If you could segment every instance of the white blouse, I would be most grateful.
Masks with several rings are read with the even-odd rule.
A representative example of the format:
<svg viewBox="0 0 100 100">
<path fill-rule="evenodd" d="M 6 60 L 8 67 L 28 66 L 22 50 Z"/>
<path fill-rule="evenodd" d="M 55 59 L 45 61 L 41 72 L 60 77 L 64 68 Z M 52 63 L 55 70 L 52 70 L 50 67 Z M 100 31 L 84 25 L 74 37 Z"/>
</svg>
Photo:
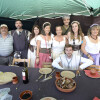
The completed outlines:
<svg viewBox="0 0 100 100">
<path fill-rule="evenodd" d="M 82 38 L 80 36 L 80 41 L 77 39 L 75 39 L 75 45 L 81 45 L 82 43 Z M 71 36 L 68 40 L 69 44 L 72 45 L 73 45 L 73 39 L 71 39 Z"/>
<path fill-rule="evenodd" d="M 28 51 L 28 59 L 30 59 L 30 67 L 34 67 L 35 65 L 36 53 L 36 49 L 37 43 L 36 45 L 37 40 L 37 37 L 34 37 L 30 42 L 31 45 L 34 46 L 34 52 L 32 52 L 29 48 Z"/>
<path fill-rule="evenodd" d="M 79 46 L 83 43 L 83 41 L 81 37 L 80 36 L 80 41 L 79 39 L 75 39 L 75 45 Z M 73 51 L 73 54 L 78 55 L 82 55 L 80 50 L 75 50 L 77 51 Z M 73 39 L 71 39 L 71 36 L 68 40 L 68 41 L 70 45 L 74 45 L 73 43 Z"/>
<path fill-rule="evenodd" d="M 100 37 L 98 37 L 99 39 L 98 43 L 93 43 L 89 40 L 88 36 L 85 36 L 86 43 L 85 50 L 89 53 L 94 54 L 98 54 L 100 50 Z"/>
<path fill-rule="evenodd" d="M 39 35 L 37 38 L 37 40 L 41 41 L 40 48 L 51 48 L 52 41 L 52 37 L 51 40 L 47 41 L 45 40 Z"/>
<path fill-rule="evenodd" d="M 36 45 L 37 39 L 38 36 L 34 38 L 30 41 L 31 46 L 32 45 L 33 46 L 38 46 Z"/>
<path fill-rule="evenodd" d="M 61 53 L 65 50 L 64 49 L 66 42 L 65 38 L 64 36 L 63 41 L 60 41 L 62 42 L 56 41 L 53 37 L 52 50 L 53 52 L 57 53 Z"/>
</svg>

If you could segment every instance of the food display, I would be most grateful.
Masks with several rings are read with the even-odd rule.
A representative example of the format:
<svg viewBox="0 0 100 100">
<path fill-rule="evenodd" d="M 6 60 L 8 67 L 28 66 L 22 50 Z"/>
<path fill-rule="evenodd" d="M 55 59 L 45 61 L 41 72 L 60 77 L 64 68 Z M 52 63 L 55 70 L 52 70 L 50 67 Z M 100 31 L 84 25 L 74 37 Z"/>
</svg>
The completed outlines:
<svg viewBox="0 0 100 100">
<path fill-rule="evenodd" d="M 64 78 L 62 78 L 58 80 L 57 83 L 58 86 L 64 89 L 70 89 L 74 87 L 75 85 L 75 81 L 67 78 L 68 79 Z"/>
<path fill-rule="evenodd" d="M 65 78 L 61 78 L 57 80 L 56 80 L 55 84 L 56 84 L 57 89 L 63 92 L 72 92 L 76 87 L 76 83 L 73 79 Z"/>
</svg>

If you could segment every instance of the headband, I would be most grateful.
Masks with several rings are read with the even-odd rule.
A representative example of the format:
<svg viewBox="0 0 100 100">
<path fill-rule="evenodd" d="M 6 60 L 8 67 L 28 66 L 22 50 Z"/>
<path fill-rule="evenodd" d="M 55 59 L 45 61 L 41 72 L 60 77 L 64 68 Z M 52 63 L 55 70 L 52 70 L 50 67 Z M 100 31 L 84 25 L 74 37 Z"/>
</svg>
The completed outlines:
<svg viewBox="0 0 100 100">
<path fill-rule="evenodd" d="M 93 24 L 89 27 L 92 28 L 94 26 L 100 26 L 97 24 Z"/>
<path fill-rule="evenodd" d="M 73 23 L 77 23 L 78 25 L 81 24 L 77 21 L 73 21 L 71 24 L 72 26 Z"/>
<path fill-rule="evenodd" d="M 50 22 L 45 22 L 43 25 L 43 29 L 45 24 L 46 24 L 50 25 L 51 28 L 51 25 Z"/>
</svg>

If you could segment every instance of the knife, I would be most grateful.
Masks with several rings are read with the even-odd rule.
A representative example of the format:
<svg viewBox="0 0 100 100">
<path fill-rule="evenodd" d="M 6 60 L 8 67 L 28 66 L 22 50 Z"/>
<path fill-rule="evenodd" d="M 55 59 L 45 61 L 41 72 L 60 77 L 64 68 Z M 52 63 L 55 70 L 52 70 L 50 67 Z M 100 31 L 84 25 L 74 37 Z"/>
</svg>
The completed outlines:
<svg viewBox="0 0 100 100">
<path fill-rule="evenodd" d="M 52 76 L 50 76 L 46 78 L 41 81 L 42 82 L 44 82 L 52 78 Z"/>
</svg>

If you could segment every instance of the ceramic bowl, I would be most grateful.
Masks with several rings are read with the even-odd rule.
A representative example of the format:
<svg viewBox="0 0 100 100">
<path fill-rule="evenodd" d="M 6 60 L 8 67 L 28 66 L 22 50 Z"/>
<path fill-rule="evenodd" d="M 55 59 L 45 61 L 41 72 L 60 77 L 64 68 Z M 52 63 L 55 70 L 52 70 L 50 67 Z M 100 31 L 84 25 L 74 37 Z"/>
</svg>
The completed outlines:
<svg viewBox="0 0 100 100">
<path fill-rule="evenodd" d="M 75 83 L 73 87 L 69 89 L 64 89 L 58 86 L 57 82 L 59 82 L 57 81 L 61 79 L 57 79 L 55 82 L 56 87 L 59 91 L 69 93 L 67 92 L 71 92 L 75 90 L 76 86 L 76 83 L 73 79 L 65 78 L 68 79 L 72 82 L 74 81 Z"/>
<path fill-rule="evenodd" d="M 26 91 L 21 92 L 20 97 L 19 95 L 20 100 L 31 100 L 32 96 L 32 91 L 28 90 L 24 90 Z M 23 99 L 23 95 L 25 95 L 26 94 L 30 94 L 30 97 L 29 97 L 25 99 Z"/>
</svg>

